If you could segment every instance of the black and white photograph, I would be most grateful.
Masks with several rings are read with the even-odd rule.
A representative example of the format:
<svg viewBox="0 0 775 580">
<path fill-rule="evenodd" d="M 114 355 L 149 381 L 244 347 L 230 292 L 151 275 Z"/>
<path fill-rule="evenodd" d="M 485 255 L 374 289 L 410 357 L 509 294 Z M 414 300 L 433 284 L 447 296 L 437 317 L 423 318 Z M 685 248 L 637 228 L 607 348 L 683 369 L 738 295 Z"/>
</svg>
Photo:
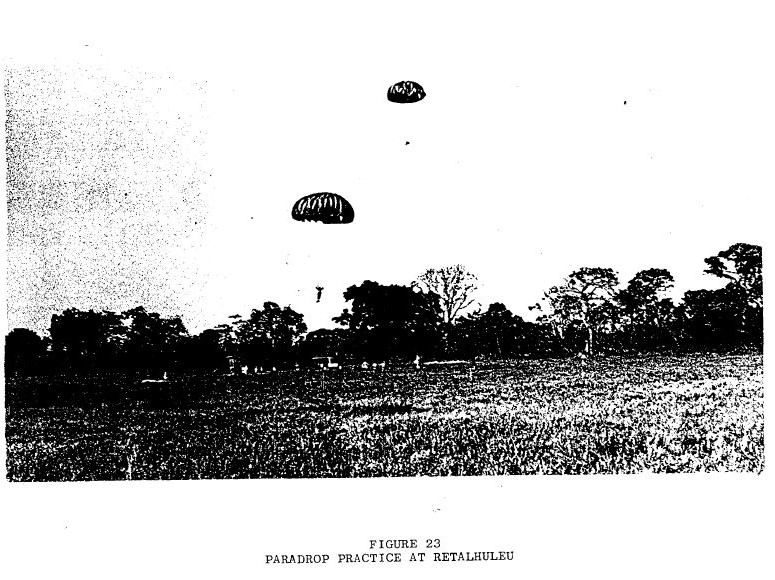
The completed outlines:
<svg viewBox="0 0 775 580">
<path fill-rule="evenodd" d="M 725 485 L 743 496 L 759 497 L 765 479 L 764 260 L 771 223 L 773 86 L 765 67 L 773 42 L 758 4 L 558 4 L 556 8 L 505 4 L 300 4 L 150 10 L 106 18 L 90 12 L 83 20 L 52 7 L 38 43 L 16 31 L 3 51 L 5 211 L 4 489 L 19 494 L 144 493 L 208 493 L 273 502 L 264 490 L 295 489 L 312 501 L 320 488 L 353 498 L 396 490 L 398 503 L 413 479 L 430 498 L 434 489 L 472 489 L 471 495 L 435 495 L 429 518 L 449 496 L 449 519 L 489 494 L 493 502 L 552 484 L 571 493 L 597 485 L 636 485 L 656 506 L 667 485 Z M 448 537 L 372 522 L 368 533 L 354 526 L 329 555 L 276 544 L 257 550 L 251 576 L 336 574 L 339 568 L 420 574 L 426 554 L 436 568 L 553 577 L 534 562 L 494 523 L 481 546 L 464 533 L 457 548 Z M 747 548 L 735 542 L 719 574 Z M 739 566 L 756 578 L 762 554 Z M 677 550 L 669 552 L 682 572 L 693 569 Z M 709 559 L 697 567 L 706 578 L 715 568 Z M 655 564 L 648 576 L 675 577 Z M 594 575 L 585 562 L 576 577 Z M 597 577 L 617 577 L 604 565 Z"/>
</svg>

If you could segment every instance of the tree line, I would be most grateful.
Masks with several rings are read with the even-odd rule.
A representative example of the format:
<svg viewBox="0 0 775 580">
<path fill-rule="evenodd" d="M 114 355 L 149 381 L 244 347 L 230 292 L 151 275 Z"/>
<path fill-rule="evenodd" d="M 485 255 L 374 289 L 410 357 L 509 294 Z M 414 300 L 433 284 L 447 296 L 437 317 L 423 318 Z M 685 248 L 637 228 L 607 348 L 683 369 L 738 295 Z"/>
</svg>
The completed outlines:
<svg viewBox="0 0 775 580">
<path fill-rule="evenodd" d="M 245 317 L 234 315 L 225 323 L 192 335 L 178 316 L 167 318 L 139 307 L 122 312 L 69 309 L 53 315 L 47 336 L 42 337 L 29 329 L 15 328 L 5 337 L 6 374 L 72 374 L 88 372 L 158 373 L 163 372 L 228 372 L 240 367 L 255 369 L 289 368 L 323 355 L 356 361 L 410 360 L 416 358 L 496 358 L 569 356 L 578 353 L 594 354 L 725 349 L 763 349 L 762 247 L 741 242 L 705 259 L 706 272 L 726 282 L 719 290 L 688 290 L 677 304 L 668 296 L 675 280 L 669 271 L 659 268 L 643 269 L 624 285 L 611 268 L 583 267 L 571 272 L 559 285 L 549 288 L 533 307 L 539 313 L 535 322 L 526 321 L 498 302 L 472 310 L 478 278 L 461 265 L 426 270 L 411 285 L 383 284 L 368 280 L 348 288 L 343 295 L 349 306 L 333 320 L 338 328 L 309 331 L 301 313 L 268 301 Z"/>
</svg>

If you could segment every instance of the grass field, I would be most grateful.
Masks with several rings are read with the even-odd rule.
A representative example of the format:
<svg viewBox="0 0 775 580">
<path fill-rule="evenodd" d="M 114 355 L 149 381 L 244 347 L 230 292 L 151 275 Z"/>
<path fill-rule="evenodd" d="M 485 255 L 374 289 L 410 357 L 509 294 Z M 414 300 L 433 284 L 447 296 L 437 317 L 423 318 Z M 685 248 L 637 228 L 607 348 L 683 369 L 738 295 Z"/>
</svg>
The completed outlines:
<svg viewBox="0 0 775 580">
<path fill-rule="evenodd" d="M 16 481 L 305 477 L 356 477 L 436 475 L 557 474 L 724 471 L 761 472 L 764 460 L 762 356 L 749 354 L 608 358 L 592 361 L 584 371 L 574 360 L 492 362 L 429 370 L 402 367 L 383 370 L 291 371 L 256 377 L 211 376 L 183 377 L 161 385 L 142 386 L 123 378 L 105 377 L 78 380 L 30 379 L 10 384 L 7 390 L 8 479 Z M 28 407 L 18 404 L 16 394 L 34 393 L 46 406 Z"/>
</svg>

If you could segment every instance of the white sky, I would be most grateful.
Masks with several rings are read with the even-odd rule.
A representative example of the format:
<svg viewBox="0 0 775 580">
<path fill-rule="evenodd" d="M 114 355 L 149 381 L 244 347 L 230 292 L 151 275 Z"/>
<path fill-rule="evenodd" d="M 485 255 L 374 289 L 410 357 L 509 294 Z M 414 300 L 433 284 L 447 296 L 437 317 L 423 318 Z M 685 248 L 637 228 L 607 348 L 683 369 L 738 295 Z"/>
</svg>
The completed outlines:
<svg viewBox="0 0 775 580">
<path fill-rule="evenodd" d="M 120 210 L 121 221 L 133 217 L 152 229 L 149 239 L 128 240 L 92 212 L 55 210 L 35 213 L 41 231 L 80 231 L 82 240 L 60 246 L 30 266 L 40 241 L 9 236 L 8 325 L 43 329 L 57 307 L 125 309 L 140 303 L 164 314 L 180 314 L 193 332 L 272 300 L 303 312 L 311 329 L 326 325 L 343 309 L 342 290 L 367 278 L 386 283 L 410 283 L 424 268 L 460 262 L 479 276 L 481 304 L 499 300 L 524 317 L 546 289 L 579 266 L 610 266 L 625 280 L 644 267 L 665 267 L 675 275 L 677 291 L 714 284 L 703 272 L 703 258 L 739 241 L 763 243 L 773 182 L 772 102 L 766 22 L 753 22 L 742 4 L 725 11 L 703 4 L 644 3 L 642 12 L 617 13 L 617 3 L 562 6 L 544 2 L 525 10 L 491 3 L 445 3 L 423 8 L 416 2 L 391 2 L 381 13 L 357 3 L 294 4 L 208 13 L 132 10 L 118 33 L 97 26 L 65 31 L 46 23 L 39 32 L 54 38 L 44 50 L 18 31 L 9 37 L 10 67 L 75 64 L 102 80 L 61 90 L 64 124 L 78 125 L 85 92 L 107 97 L 121 111 L 129 98 L 120 89 L 141 86 L 144 100 L 129 107 L 147 127 L 129 151 L 169 152 L 175 171 L 148 159 L 120 170 L 115 191 L 132 191 L 138 202 Z M 296 198 L 319 190 L 341 193 L 355 206 L 355 223 L 343 227 L 293 223 L 289 212 Z M 385 96 L 389 84 L 410 79 L 422 83 L 428 98 L 415 105 L 392 105 Z M 146 289 L 123 280 L 120 268 L 88 269 L 96 246 L 103 265 L 132 261 Z M 77 162 L 73 166 L 89 182 L 105 169 Z M 82 141 L 85 158 L 101 139 L 89 130 Z M 322 303 L 314 304 L 317 284 L 325 286 Z M 63 146 L 62 137 L 46 133 L 54 148 Z M 180 114 L 181 131 L 169 131 Z M 108 165 L 120 158 L 102 152 Z"/>
</svg>

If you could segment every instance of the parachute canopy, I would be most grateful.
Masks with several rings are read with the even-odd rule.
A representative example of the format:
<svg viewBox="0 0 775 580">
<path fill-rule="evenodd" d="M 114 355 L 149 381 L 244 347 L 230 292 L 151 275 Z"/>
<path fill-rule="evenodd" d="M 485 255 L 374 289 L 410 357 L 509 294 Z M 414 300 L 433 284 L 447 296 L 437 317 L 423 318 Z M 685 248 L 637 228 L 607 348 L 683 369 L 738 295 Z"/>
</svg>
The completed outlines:
<svg viewBox="0 0 775 580">
<path fill-rule="evenodd" d="M 344 197 L 334 193 L 322 192 L 308 195 L 301 198 L 294 205 L 292 211 L 292 219 L 299 221 L 314 221 L 328 224 L 351 223 L 354 219 L 354 211 L 351 205 Z"/>
<path fill-rule="evenodd" d="M 420 84 L 413 81 L 401 81 L 391 86 L 388 90 L 387 97 L 389 101 L 396 103 L 414 103 L 423 99 L 427 95 Z"/>
</svg>

